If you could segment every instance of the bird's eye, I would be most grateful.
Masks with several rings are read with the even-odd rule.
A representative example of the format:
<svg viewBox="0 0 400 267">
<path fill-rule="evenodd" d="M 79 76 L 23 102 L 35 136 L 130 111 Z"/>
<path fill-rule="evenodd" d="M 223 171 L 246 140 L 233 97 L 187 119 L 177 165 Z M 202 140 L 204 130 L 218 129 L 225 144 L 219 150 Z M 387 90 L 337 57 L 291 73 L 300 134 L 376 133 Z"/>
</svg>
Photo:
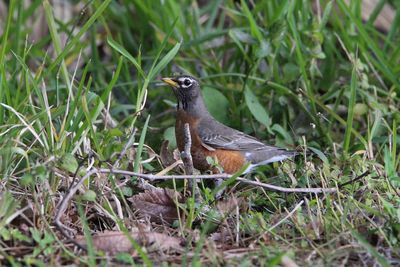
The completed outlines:
<svg viewBox="0 0 400 267">
<path fill-rule="evenodd" d="M 189 79 L 185 79 L 183 82 L 183 84 L 186 86 L 184 87 L 189 87 L 191 85 L 191 81 Z"/>
</svg>

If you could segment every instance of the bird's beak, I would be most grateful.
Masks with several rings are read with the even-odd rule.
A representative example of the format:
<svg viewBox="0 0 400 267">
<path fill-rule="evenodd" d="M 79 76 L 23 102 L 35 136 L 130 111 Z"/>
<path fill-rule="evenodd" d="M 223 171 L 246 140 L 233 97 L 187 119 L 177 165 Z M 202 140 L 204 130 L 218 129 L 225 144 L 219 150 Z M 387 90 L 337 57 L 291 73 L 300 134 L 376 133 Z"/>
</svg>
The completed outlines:
<svg viewBox="0 0 400 267">
<path fill-rule="evenodd" d="M 172 78 L 162 78 L 162 81 L 167 84 L 175 88 L 179 87 L 178 83 Z"/>
</svg>

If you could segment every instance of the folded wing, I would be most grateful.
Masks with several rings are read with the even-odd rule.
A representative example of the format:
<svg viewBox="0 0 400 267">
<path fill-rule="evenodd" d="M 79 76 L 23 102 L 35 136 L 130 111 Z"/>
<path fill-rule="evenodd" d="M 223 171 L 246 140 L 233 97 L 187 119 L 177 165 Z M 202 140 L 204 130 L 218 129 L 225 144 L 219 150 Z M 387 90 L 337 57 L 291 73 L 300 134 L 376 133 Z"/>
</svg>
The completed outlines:
<svg viewBox="0 0 400 267">
<path fill-rule="evenodd" d="M 242 151 L 247 160 L 254 165 L 261 165 L 283 160 L 296 155 L 296 151 L 291 151 L 273 146 L 266 145 L 253 137 L 226 126 L 214 120 L 209 120 L 206 118 L 200 121 L 198 125 L 198 132 L 200 137 L 206 148 L 221 149 Z"/>
</svg>

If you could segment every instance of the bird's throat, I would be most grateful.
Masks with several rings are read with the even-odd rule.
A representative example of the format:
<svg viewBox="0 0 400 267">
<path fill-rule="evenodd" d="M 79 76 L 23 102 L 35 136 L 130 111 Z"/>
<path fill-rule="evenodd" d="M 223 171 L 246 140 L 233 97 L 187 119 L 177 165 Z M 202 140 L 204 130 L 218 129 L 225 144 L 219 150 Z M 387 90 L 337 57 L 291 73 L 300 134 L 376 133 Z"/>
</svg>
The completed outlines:
<svg viewBox="0 0 400 267">
<path fill-rule="evenodd" d="M 209 113 L 205 105 L 202 97 L 200 96 L 192 98 L 188 98 L 187 96 L 181 96 L 183 95 L 179 96 L 178 97 L 178 102 L 177 109 L 179 110 L 183 110 L 189 114 L 195 117 L 200 117 L 206 115 L 210 114 Z"/>
</svg>

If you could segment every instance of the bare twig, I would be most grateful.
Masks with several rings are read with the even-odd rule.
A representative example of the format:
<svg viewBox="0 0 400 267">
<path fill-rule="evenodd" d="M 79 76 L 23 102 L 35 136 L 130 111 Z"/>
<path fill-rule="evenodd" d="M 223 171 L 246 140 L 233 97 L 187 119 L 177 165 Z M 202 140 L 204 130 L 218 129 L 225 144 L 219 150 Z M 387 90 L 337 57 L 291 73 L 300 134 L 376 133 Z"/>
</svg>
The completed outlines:
<svg viewBox="0 0 400 267">
<path fill-rule="evenodd" d="M 239 247 L 240 229 L 240 217 L 241 219 L 240 214 L 239 205 L 237 205 L 236 208 L 236 230 L 235 228 L 236 232 L 236 246 Z"/>
<path fill-rule="evenodd" d="M 72 239 L 72 237 L 66 230 L 71 231 L 71 229 L 63 224 L 61 222 L 61 217 L 65 212 L 67 208 L 68 204 L 70 200 L 74 195 L 78 189 L 84 182 L 87 178 L 94 174 L 99 173 L 99 169 L 93 168 L 75 184 L 75 185 L 70 188 L 68 192 L 60 202 L 58 206 L 58 210 L 56 214 L 54 222 L 64 236 L 65 236 Z"/>
<path fill-rule="evenodd" d="M 96 173 L 98 173 L 97 169 L 93 168 L 84 176 L 78 181 L 78 183 L 73 186 L 71 186 L 67 194 L 60 200 L 54 221 L 55 225 L 62 234 L 78 247 L 84 250 L 86 250 L 86 248 L 74 240 L 72 235 L 70 235 L 68 231 L 73 232 L 73 230 L 68 227 L 61 222 L 61 217 L 65 212 L 67 208 L 69 202 L 79 188 L 87 178 Z"/>
<path fill-rule="evenodd" d="M 191 153 L 192 139 L 191 140 L 190 125 L 187 123 L 185 123 L 184 128 L 184 143 L 185 141 L 184 151 L 181 152 L 181 158 L 183 162 L 184 166 L 185 174 L 188 175 L 193 175 L 194 170 L 193 161 Z M 194 197 L 196 202 L 198 203 L 202 202 L 201 195 L 197 186 L 196 178 L 188 178 L 188 186 L 190 190 L 193 190 Z"/>
<path fill-rule="evenodd" d="M 74 195 L 80 185 L 90 176 L 94 174 L 101 173 L 109 173 L 125 175 L 143 178 L 150 181 L 160 180 L 185 179 L 198 179 L 202 180 L 213 179 L 228 179 L 233 175 L 227 174 L 197 175 L 158 175 L 139 173 L 124 170 L 116 169 L 111 169 L 101 168 L 99 169 L 93 168 L 74 185 L 62 201 L 63 203 L 66 199 L 68 200 Z M 250 180 L 243 178 L 239 177 L 235 179 L 242 183 L 265 188 L 270 190 L 288 193 L 332 193 L 337 192 L 337 188 L 287 188 L 269 184 Z M 59 216 L 65 211 L 66 205 L 64 209 Z M 60 203 L 60 210 L 62 207 Z"/>
<path fill-rule="evenodd" d="M 136 128 L 134 128 L 133 131 L 130 136 L 127 143 L 125 145 L 123 149 L 119 155 L 117 159 L 113 165 L 113 168 L 117 168 L 119 167 L 119 163 L 120 161 L 124 156 L 129 147 L 133 145 L 136 131 Z"/>
<path fill-rule="evenodd" d="M 269 232 L 273 230 L 273 229 L 277 227 L 289 218 L 295 213 L 297 209 L 299 209 L 304 202 L 304 200 L 301 200 L 293 209 L 293 210 L 288 213 L 284 218 L 272 226 L 268 229 Z"/>
<path fill-rule="evenodd" d="M 120 162 L 125 155 L 128 149 L 133 145 L 134 145 L 135 136 L 136 132 L 136 128 L 134 128 L 132 133 L 131 133 L 130 137 L 118 157 L 114 164 L 113 163 L 112 168 L 118 168 Z M 142 179 L 139 179 L 138 183 L 138 187 L 145 190 L 150 189 L 154 189 L 154 186 L 150 184 Z"/>
<path fill-rule="evenodd" d="M 243 183 L 255 186 L 260 187 L 274 191 L 277 191 L 287 193 L 332 193 L 337 192 L 337 188 L 287 188 L 278 186 L 250 180 L 244 178 L 238 177 L 236 180 Z"/>
<path fill-rule="evenodd" d="M 74 241 L 68 231 L 74 231 L 61 222 L 61 217 L 66 211 L 68 204 L 79 188 L 84 183 L 86 179 L 95 174 L 119 174 L 142 178 L 151 181 L 165 179 L 165 180 L 178 179 L 188 179 L 194 181 L 197 179 L 228 179 L 232 176 L 228 174 L 200 175 L 158 175 L 138 173 L 117 169 L 93 168 L 85 174 L 76 184 L 71 187 L 67 194 L 63 197 L 59 203 L 55 218 L 54 223 L 61 233 L 72 241 L 79 247 L 85 249 Z M 236 181 L 247 184 L 275 191 L 290 193 L 333 193 L 338 190 L 335 188 L 286 188 L 269 184 L 248 180 L 244 178 L 238 177 Z"/>
<path fill-rule="evenodd" d="M 185 141 L 184 151 L 181 152 L 181 158 L 184 164 L 185 174 L 188 175 L 192 175 L 194 167 L 193 166 L 193 162 L 191 154 L 191 149 L 192 143 L 190 131 L 190 127 L 188 123 L 185 123 L 184 128 L 184 143 Z"/>
<path fill-rule="evenodd" d="M 109 169 L 101 168 L 94 172 L 90 171 L 90 175 L 93 175 L 95 173 L 111 173 L 125 175 L 133 176 L 143 178 L 150 181 L 160 180 L 185 179 L 197 179 L 201 180 L 216 179 L 228 179 L 232 177 L 232 175 L 223 173 L 222 174 L 202 175 L 158 175 L 138 173 L 133 172 L 124 170 L 114 169 L 113 170 Z M 236 181 L 247 184 L 259 187 L 262 187 L 270 190 L 288 193 L 332 193 L 337 192 L 337 188 L 288 188 L 282 187 L 260 182 L 249 180 L 244 178 L 238 177 Z M 87 175 L 83 176 L 86 177 Z"/>
<path fill-rule="evenodd" d="M 124 170 L 100 168 L 101 169 L 93 169 L 85 175 L 86 179 L 88 175 L 92 175 L 96 173 L 111 173 L 131 176 L 143 178 L 150 181 L 161 180 L 170 180 L 174 179 L 178 180 L 187 179 L 197 179 L 201 180 L 216 179 L 220 178 L 226 180 L 233 176 L 225 173 L 220 174 L 204 175 L 159 175 L 139 173 Z M 287 193 L 332 193 L 337 192 L 337 188 L 288 188 L 269 184 L 250 180 L 244 178 L 238 177 L 236 181 L 247 184 L 268 189 L 273 191 L 277 191 Z M 80 181 L 77 183 L 81 184 L 84 183 Z"/>
<path fill-rule="evenodd" d="M 355 182 L 362 179 L 363 178 L 370 174 L 370 171 L 368 170 L 366 171 L 360 175 L 356 177 L 349 181 L 339 184 L 338 187 L 341 188 L 347 185 Z"/>
<path fill-rule="evenodd" d="M 195 181 L 195 179 L 204 179 L 202 180 L 211 179 L 228 179 L 232 176 L 228 174 L 198 175 L 158 175 L 138 173 L 119 169 L 93 168 L 88 172 L 74 185 L 73 185 L 65 196 L 60 202 L 58 206 L 58 210 L 56 214 L 54 222 L 55 224 L 63 235 L 69 238 L 72 238 L 67 231 L 71 231 L 73 230 L 66 226 L 60 221 L 61 217 L 65 212 L 69 202 L 75 194 L 79 187 L 83 184 L 86 179 L 95 174 L 118 174 L 142 178 L 151 181 L 159 180 L 188 179 Z M 337 192 L 337 188 L 287 188 L 264 183 L 250 180 L 239 177 L 235 180 L 242 183 L 264 188 L 270 190 L 288 193 L 333 193 Z"/>
<path fill-rule="evenodd" d="M 303 205 L 304 201 L 305 200 L 301 200 L 293 209 L 292 211 L 288 212 L 288 214 L 287 215 L 272 226 L 267 229 L 266 230 L 264 233 L 270 232 L 277 227 L 287 220 L 289 218 Z M 260 241 L 260 240 L 264 235 L 265 234 L 261 234 L 253 243 L 256 243 Z"/>
<path fill-rule="evenodd" d="M 199 179 L 203 180 L 220 178 L 224 179 L 228 179 L 232 176 L 228 174 L 224 174 L 202 175 L 159 175 L 140 173 L 129 171 L 117 169 L 113 169 L 99 168 L 101 169 L 97 169 L 97 173 L 111 173 L 125 175 L 136 177 L 143 178 L 150 181 L 163 180 L 170 180 L 174 179 L 178 180 L 189 179 Z"/>
</svg>

